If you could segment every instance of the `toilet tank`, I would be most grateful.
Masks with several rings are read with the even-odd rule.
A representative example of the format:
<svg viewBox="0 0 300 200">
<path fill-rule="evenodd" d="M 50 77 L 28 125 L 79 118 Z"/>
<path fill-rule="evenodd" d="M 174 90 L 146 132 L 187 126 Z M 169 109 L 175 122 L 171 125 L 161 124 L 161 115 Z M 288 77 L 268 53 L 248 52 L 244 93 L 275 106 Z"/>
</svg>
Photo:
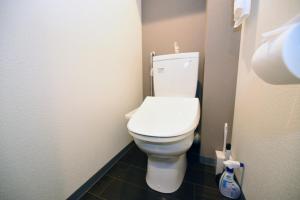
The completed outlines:
<svg viewBox="0 0 300 200">
<path fill-rule="evenodd" d="M 155 56 L 153 58 L 153 76 L 154 92 L 155 96 L 180 97 L 195 97 L 197 85 L 198 75 L 199 52 L 191 52 L 189 53 L 184 53 L 174 54 Z"/>
</svg>

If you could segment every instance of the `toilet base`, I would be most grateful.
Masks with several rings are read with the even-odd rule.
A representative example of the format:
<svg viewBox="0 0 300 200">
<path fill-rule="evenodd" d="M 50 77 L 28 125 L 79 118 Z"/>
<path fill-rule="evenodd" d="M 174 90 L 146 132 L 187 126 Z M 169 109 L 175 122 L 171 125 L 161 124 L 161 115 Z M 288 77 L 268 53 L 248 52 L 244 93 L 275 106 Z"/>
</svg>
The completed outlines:
<svg viewBox="0 0 300 200">
<path fill-rule="evenodd" d="M 147 170 L 146 181 L 149 187 L 159 192 L 166 193 L 170 193 L 174 192 L 179 188 L 183 181 L 184 176 L 186 171 L 187 162 L 186 158 L 186 154 L 183 154 L 178 157 L 163 157 L 163 158 L 153 155 L 148 155 L 148 163 Z"/>
</svg>

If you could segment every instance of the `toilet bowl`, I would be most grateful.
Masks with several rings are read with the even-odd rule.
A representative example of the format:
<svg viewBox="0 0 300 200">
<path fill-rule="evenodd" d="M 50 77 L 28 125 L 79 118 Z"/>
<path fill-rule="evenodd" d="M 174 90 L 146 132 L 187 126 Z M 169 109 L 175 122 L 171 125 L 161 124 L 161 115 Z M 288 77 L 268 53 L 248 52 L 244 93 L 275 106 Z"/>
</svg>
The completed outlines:
<svg viewBox="0 0 300 200">
<path fill-rule="evenodd" d="M 187 166 L 186 155 L 187 150 L 191 147 L 194 137 L 194 131 L 199 122 L 200 116 L 200 106 L 198 98 L 180 97 L 146 97 L 143 103 L 132 116 L 129 121 L 127 127 L 130 135 L 133 136 L 134 141 L 141 150 L 147 154 L 148 158 L 146 181 L 149 187 L 157 191 L 164 193 L 171 193 L 177 190 L 180 186 L 183 180 Z"/>
</svg>

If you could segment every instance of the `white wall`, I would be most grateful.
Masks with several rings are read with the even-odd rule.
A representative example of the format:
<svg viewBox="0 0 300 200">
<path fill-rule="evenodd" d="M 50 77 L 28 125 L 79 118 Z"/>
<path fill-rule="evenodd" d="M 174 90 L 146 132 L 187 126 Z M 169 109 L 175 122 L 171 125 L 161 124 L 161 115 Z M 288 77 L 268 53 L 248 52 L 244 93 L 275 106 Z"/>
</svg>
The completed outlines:
<svg viewBox="0 0 300 200">
<path fill-rule="evenodd" d="M 0 200 L 17 199 L 29 200 L 65 199 L 86 181 L 132 140 L 127 133 L 124 114 L 137 106 L 142 100 L 141 28 L 140 11 L 140 0 L 106 0 L 100 1 L 94 0 L 80 1 L 53 0 L 43 1 L 35 0 L 21 1 L 5 0 L 0 2 L 0 140 Z"/>
<path fill-rule="evenodd" d="M 290 0 L 286 1 L 278 0 L 252 0 L 252 12 L 250 17 L 242 30 L 242 40 L 240 50 L 240 58 L 239 63 L 237 87 L 232 144 L 233 144 L 233 155 L 235 159 L 245 162 L 246 166 L 243 189 L 246 196 L 247 200 L 256 200 L 260 199 L 273 200 L 291 200 L 300 199 L 300 155 L 300 85 L 270 85 L 261 80 L 253 71 L 250 63 L 253 52 L 259 46 L 261 39 L 261 33 L 271 30 L 284 23 L 294 16 L 300 13 L 300 0 Z"/>
</svg>

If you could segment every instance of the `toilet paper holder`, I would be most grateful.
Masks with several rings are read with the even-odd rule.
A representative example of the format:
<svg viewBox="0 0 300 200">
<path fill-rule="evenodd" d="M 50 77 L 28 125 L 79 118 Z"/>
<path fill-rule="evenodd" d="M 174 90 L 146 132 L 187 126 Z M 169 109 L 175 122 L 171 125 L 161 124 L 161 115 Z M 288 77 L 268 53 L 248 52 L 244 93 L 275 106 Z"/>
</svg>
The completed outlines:
<svg viewBox="0 0 300 200">
<path fill-rule="evenodd" d="M 263 42 L 257 49 L 254 53 L 252 59 L 252 66 L 255 73 L 262 79 L 266 82 L 272 84 L 300 84 L 300 14 L 281 27 L 269 32 L 263 34 Z"/>
</svg>

